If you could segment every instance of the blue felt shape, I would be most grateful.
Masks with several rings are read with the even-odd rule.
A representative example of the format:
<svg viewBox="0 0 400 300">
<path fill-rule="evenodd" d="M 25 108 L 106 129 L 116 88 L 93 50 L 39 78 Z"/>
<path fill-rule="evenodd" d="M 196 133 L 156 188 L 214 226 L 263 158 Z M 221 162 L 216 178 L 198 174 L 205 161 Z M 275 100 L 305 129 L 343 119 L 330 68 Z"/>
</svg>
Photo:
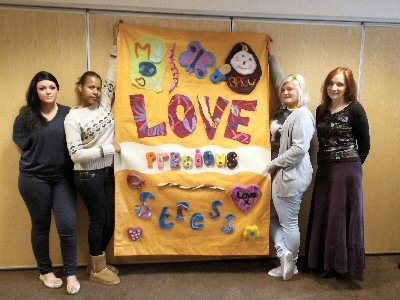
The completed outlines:
<svg viewBox="0 0 400 300">
<path fill-rule="evenodd" d="M 170 217 L 170 214 L 168 212 L 168 207 L 166 206 L 164 207 L 163 208 L 159 218 L 159 226 L 163 229 L 169 229 L 173 227 L 174 225 L 174 223 L 172 222 L 167 223 L 166 220 L 166 219 Z"/>
<path fill-rule="evenodd" d="M 190 225 L 192 229 L 197 230 L 201 230 L 204 226 L 204 217 L 202 213 L 198 212 L 197 212 L 193 214 L 190 221 Z"/>
</svg>

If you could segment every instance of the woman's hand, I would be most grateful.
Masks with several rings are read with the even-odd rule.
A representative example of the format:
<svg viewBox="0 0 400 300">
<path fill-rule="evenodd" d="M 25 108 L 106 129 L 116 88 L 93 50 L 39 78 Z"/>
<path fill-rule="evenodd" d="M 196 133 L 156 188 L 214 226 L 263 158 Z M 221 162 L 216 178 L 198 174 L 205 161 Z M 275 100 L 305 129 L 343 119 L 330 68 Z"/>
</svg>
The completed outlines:
<svg viewBox="0 0 400 300">
<path fill-rule="evenodd" d="M 268 57 L 272 55 L 274 55 L 275 51 L 274 42 L 272 38 L 273 37 L 268 37 Z"/>
<path fill-rule="evenodd" d="M 121 153 L 121 147 L 119 143 L 114 143 L 114 149 L 116 153 Z"/>
<path fill-rule="evenodd" d="M 276 167 L 270 163 L 269 163 L 266 168 L 267 173 L 268 173 L 272 174 L 276 169 Z"/>
<path fill-rule="evenodd" d="M 124 22 L 123 21 L 121 18 L 117 23 L 114 24 L 113 29 L 113 42 L 115 46 L 117 43 L 117 39 L 119 31 L 119 25 Z"/>
</svg>

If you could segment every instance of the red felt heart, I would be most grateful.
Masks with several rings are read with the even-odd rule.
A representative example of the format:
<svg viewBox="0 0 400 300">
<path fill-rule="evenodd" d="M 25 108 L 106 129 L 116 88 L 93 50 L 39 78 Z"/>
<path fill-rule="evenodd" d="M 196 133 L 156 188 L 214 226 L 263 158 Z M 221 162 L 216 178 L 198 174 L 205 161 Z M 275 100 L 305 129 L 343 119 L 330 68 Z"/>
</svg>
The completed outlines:
<svg viewBox="0 0 400 300">
<path fill-rule="evenodd" d="M 258 185 L 254 184 L 251 184 L 247 186 L 235 185 L 231 190 L 231 196 L 233 200 L 236 205 L 241 211 L 246 213 L 254 207 L 260 197 L 261 197 L 262 193 Z"/>
<path fill-rule="evenodd" d="M 134 241 L 136 241 L 142 236 L 143 232 L 143 228 L 141 227 L 128 227 L 127 232 L 130 238 Z"/>
</svg>

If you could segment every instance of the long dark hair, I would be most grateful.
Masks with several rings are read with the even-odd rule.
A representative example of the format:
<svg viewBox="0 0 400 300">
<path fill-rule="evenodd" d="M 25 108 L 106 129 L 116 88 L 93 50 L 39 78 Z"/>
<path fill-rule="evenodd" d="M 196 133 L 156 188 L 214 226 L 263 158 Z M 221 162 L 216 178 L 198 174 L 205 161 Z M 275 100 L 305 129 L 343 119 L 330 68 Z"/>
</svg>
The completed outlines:
<svg viewBox="0 0 400 300">
<path fill-rule="evenodd" d="M 44 80 L 48 80 L 54 82 L 59 91 L 59 84 L 56 78 L 50 73 L 46 71 L 40 71 L 33 77 L 30 83 L 29 87 L 27 91 L 26 96 L 27 105 L 22 107 L 20 110 L 20 115 L 22 118 L 23 126 L 24 130 L 30 132 L 41 128 L 46 126 L 47 122 L 46 118 L 41 115 L 41 102 L 38 95 L 37 90 L 37 83 Z"/>
<path fill-rule="evenodd" d="M 346 87 L 344 94 L 344 99 L 345 103 L 358 102 L 358 96 L 357 85 L 355 82 L 352 70 L 346 67 L 337 67 L 330 72 L 326 77 L 322 86 L 321 90 L 322 96 L 321 103 L 319 111 L 319 116 L 321 116 L 325 113 L 328 108 L 329 104 L 331 100 L 328 94 L 327 89 L 333 77 L 341 72 L 343 74 Z"/>
</svg>

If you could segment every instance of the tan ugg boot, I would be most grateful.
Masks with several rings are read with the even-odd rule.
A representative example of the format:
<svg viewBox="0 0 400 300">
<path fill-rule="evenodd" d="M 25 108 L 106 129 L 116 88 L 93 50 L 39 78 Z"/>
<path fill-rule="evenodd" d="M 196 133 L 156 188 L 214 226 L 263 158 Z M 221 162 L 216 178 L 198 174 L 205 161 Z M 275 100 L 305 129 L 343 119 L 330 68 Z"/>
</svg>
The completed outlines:
<svg viewBox="0 0 400 300">
<path fill-rule="evenodd" d="M 111 265 L 107 264 L 106 263 L 106 267 L 115 274 L 117 275 L 119 274 L 119 270 L 115 267 Z M 103 251 L 102 254 L 106 255 L 105 251 Z"/>
<path fill-rule="evenodd" d="M 119 270 L 115 267 L 111 265 L 107 264 L 106 263 L 106 268 L 113 272 L 113 273 L 117 275 L 119 274 Z M 91 259 L 89 254 L 89 256 L 87 266 L 86 273 L 87 271 L 87 275 L 89 275 L 92 267 L 91 264 Z M 105 252 L 104 251 L 101 253 L 105 255 Z"/>
<path fill-rule="evenodd" d="M 119 277 L 114 273 L 107 268 L 105 254 L 103 253 L 102 255 L 94 256 L 90 256 L 91 260 L 90 280 L 106 284 L 118 284 L 120 281 Z"/>
<path fill-rule="evenodd" d="M 115 267 L 111 265 L 108 264 L 106 265 L 107 269 L 108 269 L 113 272 L 113 273 L 117 275 L 119 274 L 119 270 Z"/>
</svg>

